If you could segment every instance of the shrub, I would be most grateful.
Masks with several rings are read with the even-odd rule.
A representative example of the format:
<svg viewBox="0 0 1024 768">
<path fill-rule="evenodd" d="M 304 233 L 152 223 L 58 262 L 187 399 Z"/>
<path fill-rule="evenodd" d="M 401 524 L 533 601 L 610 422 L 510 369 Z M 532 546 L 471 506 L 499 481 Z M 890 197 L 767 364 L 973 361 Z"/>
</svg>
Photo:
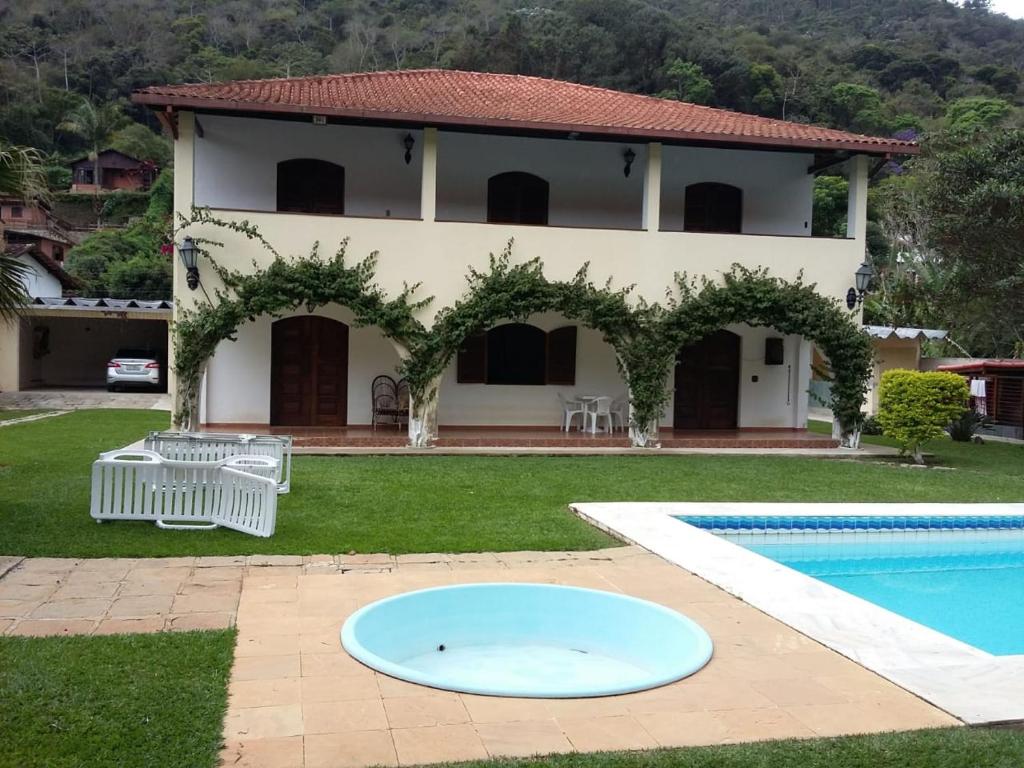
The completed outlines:
<svg viewBox="0 0 1024 768">
<path fill-rule="evenodd" d="M 927 441 L 940 437 L 951 420 L 959 418 L 965 410 L 969 395 L 968 386 L 963 378 L 953 373 L 937 372 L 924 373 L 910 370 L 894 369 L 884 373 L 881 379 L 878 421 L 885 435 L 897 441 L 902 455 L 910 454 L 918 464 L 924 464 L 921 448 Z"/>
<path fill-rule="evenodd" d="M 949 424 L 946 429 L 951 439 L 958 442 L 970 442 L 974 437 L 977 431 L 988 426 L 990 421 L 987 417 L 972 410 L 965 410 L 958 418 L 954 418 Z"/>
<path fill-rule="evenodd" d="M 876 416 L 870 416 L 865 419 L 861 428 L 861 434 L 873 436 L 882 435 L 883 431 Z"/>
</svg>

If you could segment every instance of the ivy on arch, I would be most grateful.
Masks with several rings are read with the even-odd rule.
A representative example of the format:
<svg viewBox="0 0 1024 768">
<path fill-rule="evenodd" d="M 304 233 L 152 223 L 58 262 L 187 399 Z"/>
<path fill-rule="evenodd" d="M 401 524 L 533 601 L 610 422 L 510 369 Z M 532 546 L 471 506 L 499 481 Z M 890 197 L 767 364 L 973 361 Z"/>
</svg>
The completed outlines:
<svg viewBox="0 0 1024 768">
<path fill-rule="evenodd" d="M 351 265 L 346 261 L 347 239 L 342 241 L 332 257 L 323 257 L 316 243 L 308 255 L 286 259 L 279 254 L 246 222 L 224 222 L 211 218 L 207 212 L 196 208 L 191 219 L 182 219 L 182 227 L 201 222 L 226 227 L 258 241 L 274 255 L 272 260 L 265 268 L 253 263 L 251 271 L 244 272 L 226 269 L 210 255 L 207 246 L 222 244 L 195 237 L 197 246 L 210 263 L 223 286 L 215 289 L 213 297 L 191 309 L 181 309 L 174 324 L 174 368 L 177 378 L 174 425 L 188 431 L 198 428 L 199 391 L 203 375 L 220 342 L 234 339 L 240 326 L 263 315 L 277 317 L 303 306 L 310 312 L 332 303 L 347 307 L 353 314 L 357 326 L 375 325 L 405 354 L 422 344 L 428 332 L 414 314 L 429 303 L 431 299 L 413 300 L 412 295 L 419 286 L 407 286 L 392 300 L 374 283 L 377 252 Z"/>
<path fill-rule="evenodd" d="M 630 375 L 618 353 L 642 333 L 637 313 L 626 300 L 633 286 L 617 289 L 596 286 L 588 279 L 588 265 L 584 264 L 570 281 L 551 281 L 544 275 L 542 262 L 537 258 L 518 264 L 511 264 L 512 240 L 499 255 L 491 254 L 487 272 L 469 268 L 467 293 L 452 306 L 442 308 L 437 314 L 431 328 L 403 363 L 403 374 L 409 382 L 413 405 L 410 423 L 410 440 L 413 445 L 426 445 L 437 435 L 436 413 L 441 376 L 466 338 L 503 320 L 522 321 L 532 314 L 555 311 L 602 333 L 604 340 L 616 350 L 620 368 L 628 383 Z"/>
<path fill-rule="evenodd" d="M 652 360 L 672 361 L 679 348 L 698 341 L 719 328 L 732 323 L 771 327 L 781 333 L 799 335 L 817 344 L 828 359 L 833 373 L 831 408 L 840 426 L 843 445 L 851 445 L 862 420 L 861 409 L 872 367 L 872 351 L 869 338 L 851 319 L 835 300 L 818 294 L 813 284 L 803 284 L 801 277 L 789 282 L 769 275 L 766 269 L 751 270 L 735 263 L 731 270 L 723 275 L 720 283 L 704 279 L 698 287 L 681 275 L 675 277 L 679 294 L 660 315 L 654 324 L 657 330 L 653 340 L 656 345 L 664 345 L 663 356 L 652 355 Z M 661 375 L 663 381 L 667 379 L 669 369 L 667 361 Z M 658 408 L 664 407 L 668 394 L 664 391 Z"/>
</svg>

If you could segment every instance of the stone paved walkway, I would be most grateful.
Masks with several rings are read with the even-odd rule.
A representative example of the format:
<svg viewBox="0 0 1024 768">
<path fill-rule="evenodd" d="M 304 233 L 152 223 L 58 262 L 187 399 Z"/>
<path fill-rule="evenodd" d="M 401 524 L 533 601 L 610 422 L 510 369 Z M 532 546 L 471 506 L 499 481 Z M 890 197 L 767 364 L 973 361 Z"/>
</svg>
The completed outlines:
<svg viewBox="0 0 1024 768">
<path fill-rule="evenodd" d="M 19 409 L 50 409 L 62 411 L 101 408 L 171 410 L 170 396 L 165 393 L 142 391 L 130 391 L 110 393 L 103 389 L 35 389 L 16 392 L 0 392 L 0 408 Z"/>
<path fill-rule="evenodd" d="M 591 552 L 443 554 L 286 557 L 209 557 L 154 560 L 22 560 L 0 580 L 0 626 L 7 634 L 102 633 L 237 625 L 239 631 L 230 689 L 221 765 L 236 768 L 353 768 L 372 765 L 404 765 L 505 756 L 728 743 L 778 738 L 823 736 L 956 725 L 952 717 L 689 573 L 633 546 Z M 570 700 L 513 699 L 464 695 L 413 685 L 376 673 L 350 658 L 340 647 L 338 632 L 346 617 L 362 605 L 392 594 L 431 586 L 486 581 L 559 583 L 622 592 L 650 599 L 686 613 L 705 627 L 715 643 L 715 658 L 696 675 L 668 686 L 624 696 Z"/>
</svg>

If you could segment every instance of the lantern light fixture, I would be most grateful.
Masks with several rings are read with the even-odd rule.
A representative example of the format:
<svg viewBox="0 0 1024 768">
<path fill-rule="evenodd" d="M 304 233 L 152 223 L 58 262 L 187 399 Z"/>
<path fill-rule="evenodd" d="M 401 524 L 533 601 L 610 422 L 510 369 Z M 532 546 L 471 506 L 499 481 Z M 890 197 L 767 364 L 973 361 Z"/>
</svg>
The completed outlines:
<svg viewBox="0 0 1024 768">
<path fill-rule="evenodd" d="M 402 141 L 405 148 L 404 160 L 407 165 L 411 163 L 412 157 L 412 151 L 415 141 L 412 135 L 407 133 Z"/>
<path fill-rule="evenodd" d="M 197 263 L 199 249 L 195 244 L 191 237 L 185 237 L 179 245 L 178 250 L 181 261 L 186 270 L 186 281 L 189 289 L 194 290 L 198 287 L 199 281 L 199 273 Z"/>
<path fill-rule="evenodd" d="M 866 259 L 855 272 L 855 287 L 849 288 L 846 297 L 846 302 L 848 309 L 852 310 L 863 303 L 864 299 L 868 292 L 871 280 L 874 276 L 874 270 L 869 262 Z"/>
<path fill-rule="evenodd" d="M 631 171 L 631 167 L 636 158 L 636 154 L 631 147 L 627 147 L 622 154 L 624 162 L 623 172 L 625 177 L 629 178 Z"/>
</svg>

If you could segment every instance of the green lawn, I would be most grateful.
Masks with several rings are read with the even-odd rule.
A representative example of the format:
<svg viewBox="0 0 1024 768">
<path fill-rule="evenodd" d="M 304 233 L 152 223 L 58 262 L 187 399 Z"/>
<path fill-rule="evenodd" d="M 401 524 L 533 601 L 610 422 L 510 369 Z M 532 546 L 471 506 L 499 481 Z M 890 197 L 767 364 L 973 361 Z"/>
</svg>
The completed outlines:
<svg viewBox="0 0 1024 768">
<path fill-rule="evenodd" d="M 862 461 L 796 457 L 669 455 L 567 457 L 401 456 L 295 457 L 292 494 L 280 497 L 277 532 L 271 539 L 260 539 L 225 530 L 197 533 L 162 531 L 147 523 L 95 523 L 88 516 L 89 466 L 96 454 L 142 437 L 147 430 L 166 427 L 166 414 L 150 411 L 103 411 L 97 409 L 0 429 L 0 554 L 63 556 L 162 556 L 196 554 L 482 551 L 585 549 L 607 545 L 612 540 L 570 515 L 566 505 L 573 501 L 660 500 L 863 501 L 1024 501 L 1024 446 L 995 443 L 980 445 L 937 441 L 931 448 L 939 468 L 916 468 L 885 460 Z"/>
<path fill-rule="evenodd" d="M 234 630 L 211 632 L 166 633 L 96 637 L 0 638 L 0 768 L 111 768 L 118 765 L 127 768 L 211 768 L 216 764 L 226 703 L 226 690 L 233 654 Z"/>
</svg>

